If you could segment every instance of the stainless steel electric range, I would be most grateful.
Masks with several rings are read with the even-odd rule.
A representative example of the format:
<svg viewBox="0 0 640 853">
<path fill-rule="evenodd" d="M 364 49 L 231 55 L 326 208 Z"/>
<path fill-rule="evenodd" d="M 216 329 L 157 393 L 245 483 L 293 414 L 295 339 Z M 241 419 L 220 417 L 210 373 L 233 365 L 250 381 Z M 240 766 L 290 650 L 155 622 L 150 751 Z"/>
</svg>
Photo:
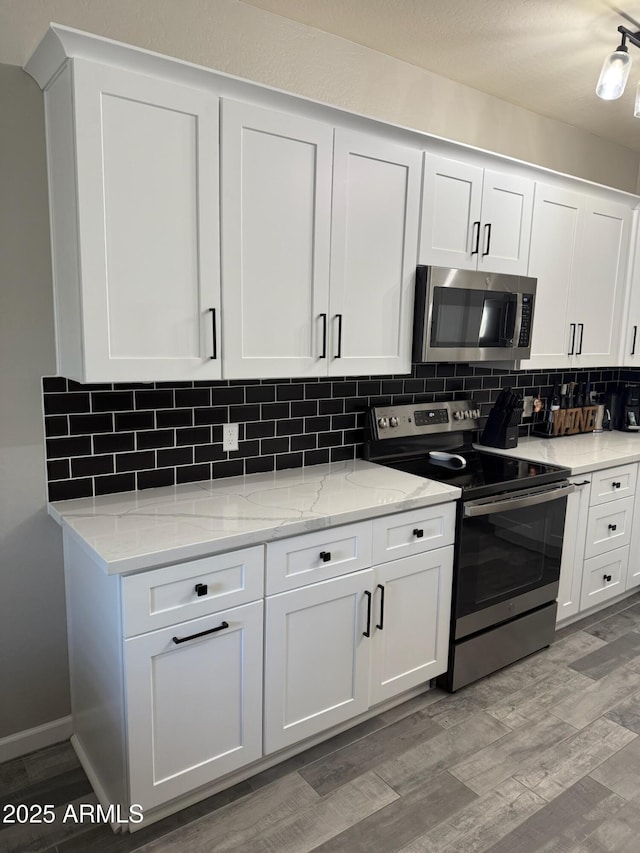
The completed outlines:
<svg viewBox="0 0 640 853">
<path fill-rule="evenodd" d="M 461 488 L 462 496 L 458 503 L 448 672 L 437 681 L 451 692 L 549 645 L 554 639 L 560 566 L 567 496 L 576 488 L 568 482 L 569 469 L 518 460 L 474 449 L 472 443 L 480 426 L 478 406 L 471 400 L 435 403 L 422 403 L 370 409 L 364 455 L 371 461 Z"/>
</svg>

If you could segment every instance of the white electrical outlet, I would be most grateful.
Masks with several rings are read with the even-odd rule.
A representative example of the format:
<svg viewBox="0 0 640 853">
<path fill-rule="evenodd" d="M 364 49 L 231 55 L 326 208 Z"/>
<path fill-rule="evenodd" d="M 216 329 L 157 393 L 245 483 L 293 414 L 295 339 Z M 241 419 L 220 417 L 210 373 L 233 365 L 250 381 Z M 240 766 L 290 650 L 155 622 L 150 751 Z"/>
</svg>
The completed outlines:
<svg viewBox="0 0 640 853">
<path fill-rule="evenodd" d="M 233 423 L 223 425 L 223 451 L 233 451 L 238 450 L 238 424 Z"/>
</svg>

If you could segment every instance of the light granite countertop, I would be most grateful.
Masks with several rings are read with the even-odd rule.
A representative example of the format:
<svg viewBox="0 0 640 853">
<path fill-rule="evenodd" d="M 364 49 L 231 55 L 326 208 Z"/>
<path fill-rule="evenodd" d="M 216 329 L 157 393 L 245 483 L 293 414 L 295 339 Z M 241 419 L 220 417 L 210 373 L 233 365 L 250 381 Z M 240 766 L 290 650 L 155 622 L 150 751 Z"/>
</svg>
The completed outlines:
<svg viewBox="0 0 640 853">
<path fill-rule="evenodd" d="M 125 573 L 270 541 L 314 530 L 450 501 L 460 497 L 461 489 L 361 460 L 353 460 L 274 472 L 50 503 L 49 513 L 88 553 L 109 574 Z"/>
<path fill-rule="evenodd" d="M 479 444 L 474 445 L 479 449 L 528 461 L 560 465 L 571 469 L 572 475 L 577 475 L 614 466 L 640 461 L 640 434 L 617 431 L 608 431 L 597 434 L 587 433 L 550 439 L 535 437 L 520 439 L 516 448 L 505 450 L 487 447 Z"/>
</svg>

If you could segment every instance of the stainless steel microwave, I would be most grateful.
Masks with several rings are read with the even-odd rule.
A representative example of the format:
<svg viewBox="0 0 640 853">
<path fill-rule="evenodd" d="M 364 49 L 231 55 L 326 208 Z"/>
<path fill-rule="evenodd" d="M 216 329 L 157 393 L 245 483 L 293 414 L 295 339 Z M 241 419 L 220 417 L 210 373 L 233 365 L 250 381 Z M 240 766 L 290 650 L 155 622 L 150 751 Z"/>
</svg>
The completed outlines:
<svg viewBox="0 0 640 853">
<path fill-rule="evenodd" d="M 459 269 L 420 266 L 416 270 L 413 352 L 413 362 L 443 362 L 517 361 L 530 357 L 532 328 L 537 280 L 532 278 Z"/>
</svg>

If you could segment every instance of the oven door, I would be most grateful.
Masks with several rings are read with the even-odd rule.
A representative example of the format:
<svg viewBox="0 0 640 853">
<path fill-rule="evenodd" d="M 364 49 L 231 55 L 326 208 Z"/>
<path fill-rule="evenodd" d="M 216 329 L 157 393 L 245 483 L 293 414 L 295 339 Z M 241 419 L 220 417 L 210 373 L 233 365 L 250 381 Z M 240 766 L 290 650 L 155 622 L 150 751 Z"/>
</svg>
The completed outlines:
<svg viewBox="0 0 640 853">
<path fill-rule="evenodd" d="M 462 503 L 459 534 L 455 606 L 455 640 L 498 624 L 556 599 L 558 587 L 567 496 L 576 489 L 573 484 L 564 482 Z"/>
</svg>

